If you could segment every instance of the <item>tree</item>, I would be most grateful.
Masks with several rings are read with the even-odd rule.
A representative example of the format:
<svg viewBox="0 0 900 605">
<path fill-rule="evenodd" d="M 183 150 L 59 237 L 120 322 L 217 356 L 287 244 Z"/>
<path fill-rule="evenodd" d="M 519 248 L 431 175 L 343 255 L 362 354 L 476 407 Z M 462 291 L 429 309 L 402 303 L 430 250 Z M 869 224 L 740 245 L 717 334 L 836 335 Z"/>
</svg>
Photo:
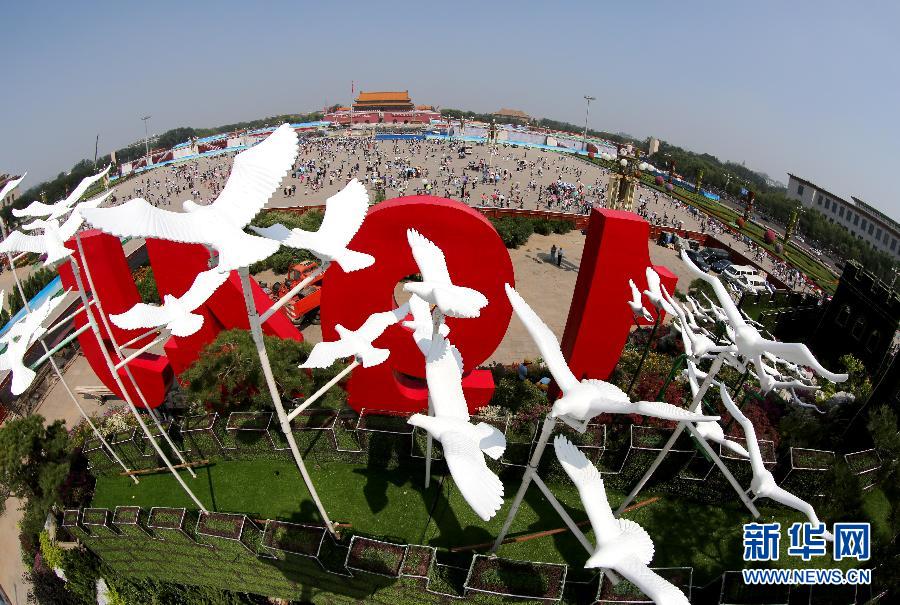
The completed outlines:
<svg viewBox="0 0 900 605">
<path fill-rule="evenodd" d="M 39 415 L 33 415 L 8 421 L 0 429 L 0 488 L 4 488 L 17 497 L 27 499 L 33 504 L 41 503 L 48 509 L 56 497 L 58 489 L 67 476 L 69 468 L 69 444 L 68 435 L 63 421 L 59 420 L 45 427 L 43 417 Z"/>
<path fill-rule="evenodd" d="M 248 330 L 235 329 L 221 332 L 215 340 L 204 348 L 197 360 L 181 374 L 180 379 L 189 397 L 209 408 L 222 412 L 249 409 L 271 410 L 272 404 L 255 346 Z M 283 397 L 290 398 L 310 395 L 337 372 L 331 369 L 311 371 L 302 370 L 297 367 L 306 360 L 312 347 L 307 343 L 265 335 L 264 339 L 275 380 Z"/>
</svg>

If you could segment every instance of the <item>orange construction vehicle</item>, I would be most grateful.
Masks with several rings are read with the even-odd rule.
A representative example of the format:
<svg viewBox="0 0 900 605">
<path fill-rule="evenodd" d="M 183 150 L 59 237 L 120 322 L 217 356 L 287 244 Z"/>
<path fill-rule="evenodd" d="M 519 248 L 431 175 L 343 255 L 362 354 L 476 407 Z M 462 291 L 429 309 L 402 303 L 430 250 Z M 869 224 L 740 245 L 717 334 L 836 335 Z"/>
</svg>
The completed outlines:
<svg viewBox="0 0 900 605">
<path fill-rule="evenodd" d="M 300 324 L 306 316 L 316 314 L 320 305 L 322 275 L 319 275 L 281 308 L 294 324 Z M 319 270 L 319 263 L 312 261 L 304 261 L 291 267 L 285 279 L 279 282 L 272 283 L 270 297 L 275 301 L 279 300 L 282 294 L 287 292 L 304 280 Z"/>
</svg>

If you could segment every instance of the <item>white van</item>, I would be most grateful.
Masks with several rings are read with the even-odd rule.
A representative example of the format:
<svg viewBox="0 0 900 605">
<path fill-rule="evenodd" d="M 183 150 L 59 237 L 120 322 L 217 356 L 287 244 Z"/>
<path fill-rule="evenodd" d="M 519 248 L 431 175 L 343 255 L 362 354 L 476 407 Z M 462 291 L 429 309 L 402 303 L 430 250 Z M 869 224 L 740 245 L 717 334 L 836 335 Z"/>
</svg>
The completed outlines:
<svg viewBox="0 0 900 605">
<path fill-rule="evenodd" d="M 740 291 L 746 293 L 763 293 L 768 291 L 767 283 L 765 279 L 758 275 L 743 275 L 732 281 L 732 284 Z"/>
<path fill-rule="evenodd" d="M 732 265 L 723 270 L 722 275 L 727 281 L 735 282 L 744 277 L 754 276 L 757 277 L 761 277 L 758 271 L 755 267 L 747 265 Z"/>
</svg>

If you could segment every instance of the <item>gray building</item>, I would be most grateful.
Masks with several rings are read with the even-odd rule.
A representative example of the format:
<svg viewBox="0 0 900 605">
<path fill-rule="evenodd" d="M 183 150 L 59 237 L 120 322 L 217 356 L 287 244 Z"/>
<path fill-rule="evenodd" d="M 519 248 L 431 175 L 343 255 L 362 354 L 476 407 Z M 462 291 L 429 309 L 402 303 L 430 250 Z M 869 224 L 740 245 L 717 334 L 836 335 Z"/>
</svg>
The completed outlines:
<svg viewBox="0 0 900 605">
<path fill-rule="evenodd" d="M 809 181 L 788 173 L 789 179 L 787 190 L 788 197 L 800 201 L 805 207 L 814 208 L 824 215 L 829 221 L 842 227 L 854 236 L 867 242 L 876 249 L 887 253 L 896 259 L 900 259 L 900 224 L 870 205 L 851 195 L 851 200 L 844 199 Z"/>
</svg>

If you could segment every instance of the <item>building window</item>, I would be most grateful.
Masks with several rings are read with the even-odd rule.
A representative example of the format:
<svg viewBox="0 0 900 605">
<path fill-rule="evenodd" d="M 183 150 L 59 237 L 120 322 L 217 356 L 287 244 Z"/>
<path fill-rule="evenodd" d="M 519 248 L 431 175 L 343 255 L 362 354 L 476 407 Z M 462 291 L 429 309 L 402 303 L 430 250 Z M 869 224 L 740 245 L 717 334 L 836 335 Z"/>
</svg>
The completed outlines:
<svg viewBox="0 0 900 605">
<path fill-rule="evenodd" d="M 826 210 L 830 208 L 830 200 L 826 199 L 824 203 L 824 207 Z"/>
<path fill-rule="evenodd" d="M 837 213 L 838 205 L 835 201 L 832 207 L 832 213 L 835 214 Z"/>
<path fill-rule="evenodd" d="M 842 205 L 839 210 L 839 216 L 843 218 L 844 216 L 844 208 Z"/>
<path fill-rule="evenodd" d="M 880 335 L 878 330 L 873 330 L 869 336 L 867 340 L 865 348 L 869 352 L 874 352 L 879 343 L 880 339 Z"/>
<path fill-rule="evenodd" d="M 799 195 L 803 195 L 804 190 L 804 186 L 802 184 L 798 184 L 797 189 L 797 194 Z"/>
<path fill-rule="evenodd" d="M 849 305 L 844 305 L 840 310 L 837 315 L 835 319 L 835 323 L 840 326 L 846 326 L 849 320 L 851 314 L 851 310 Z"/>
<path fill-rule="evenodd" d="M 869 223 L 868 230 L 869 235 L 872 235 L 874 230 L 874 225 L 873 223 Z"/>
<path fill-rule="evenodd" d="M 860 226 L 861 231 L 865 231 L 867 225 L 867 221 L 866 219 L 862 219 L 862 222 Z"/>
<path fill-rule="evenodd" d="M 820 194 L 819 194 L 817 199 L 817 203 L 818 205 L 822 205 L 823 201 L 823 196 Z"/>
<path fill-rule="evenodd" d="M 894 238 L 892 238 L 890 249 L 891 251 L 895 251 L 897 242 L 898 241 Z"/>
<path fill-rule="evenodd" d="M 864 318 L 860 316 L 855 322 L 851 330 L 851 334 L 856 341 L 860 340 L 866 323 Z"/>
<path fill-rule="evenodd" d="M 881 241 L 881 238 L 882 232 L 881 228 L 877 228 L 875 237 L 876 239 L 876 241 Z"/>
<path fill-rule="evenodd" d="M 860 216 L 857 214 L 855 215 L 854 216 L 854 225 L 858 225 L 859 223 Z"/>
</svg>

